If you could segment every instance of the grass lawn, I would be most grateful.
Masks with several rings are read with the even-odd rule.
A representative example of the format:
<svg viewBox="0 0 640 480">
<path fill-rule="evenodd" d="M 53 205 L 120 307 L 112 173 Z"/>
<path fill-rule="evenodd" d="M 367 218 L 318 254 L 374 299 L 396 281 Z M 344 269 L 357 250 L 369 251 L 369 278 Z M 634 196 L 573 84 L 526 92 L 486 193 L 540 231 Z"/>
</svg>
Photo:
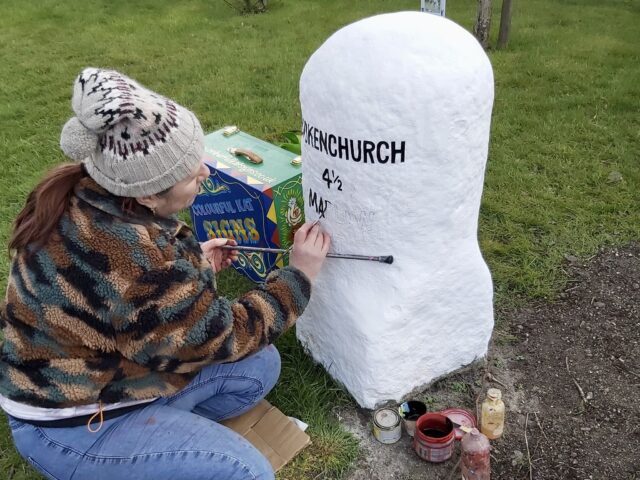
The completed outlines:
<svg viewBox="0 0 640 480">
<path fill-rule="evenodd" d="M 623 243 L 640 237 L 640 4 L 634 0 L 516 0 L 509 49 L 490 53 L 495 72 L 496 90 L 491 146 L 480 221 L 481 247 L 494 275 L 498 303 L 505 305 L 531 297 L 552 298 L 564 282 L 563 255 L 590 256 L 602 245 Z M 419 8 L 419 0 L 271 0 L 268 14 L 241 17 L 221 0 L 95 1 L 3 0 L 0 24 L 1 79 L 0 100 L 0 245 L 6 245 L 12 222 L 32 187 L 46 169 L 64 160 L 58 145 L 60 128 L 71 114 L 70 101 L 72 79 L 85 66 L 113 67 L 189 107 L 199 116 L 206 132 L 234 123 L 255 136 L 274 141 L 279 132 L 299 128 L 298 79 L 307 57 L 335 30 L 355 20 L 378 13 Z M 291 332 L 278 342 L 284 360 L 282 380 L 270 399 L 287 413 L 309 422 L 313 443 L 279 477 L 293 479 L 339 477 L 357 456 L 357 442 L 342 430 L 330 412 L 335 405 L 351 401 L 326 375 L 305 356 Z M 21 460 L 13 448 L 5 420 L 0 421 L 0 478 L 23 480 L 41 478 Z M 449 0 L 446 14 L 470 30 L 475 18 L 475 0 Z M 239 275 L 225 274 L 220 281 L 222 291 L 232 296 L 250 287 Z M 4 290 L 8 268 L 7 255 L 0 255 L 0 287 Z M 493 31 L 497 31 L 500 1 L 496 1 Z"/>
</svg>

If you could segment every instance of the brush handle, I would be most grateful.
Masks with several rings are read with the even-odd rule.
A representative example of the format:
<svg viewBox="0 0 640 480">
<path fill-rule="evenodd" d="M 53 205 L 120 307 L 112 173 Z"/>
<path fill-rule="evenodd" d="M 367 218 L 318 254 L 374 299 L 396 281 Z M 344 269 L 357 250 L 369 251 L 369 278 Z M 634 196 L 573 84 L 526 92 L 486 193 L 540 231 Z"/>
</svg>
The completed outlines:
<svg viewBox="0 0 640 480">
<path fill-rule="evenodd" d="M 217 248 L 221 248 L 225 250 L 230 250 L 247 251 L 254 252 L 277 253 L 285 253 L 288 251 L 284 249 L 275 248 L 257 247 L 244 246 L 238 245 L 235 246 L 231 245 L 223 245 Z"/>
<path fill-rule="evenodd" d="M 351 259 L 358 260 L 375 261 L 383 263 L 392 264 L 394 260 L 392 255 L 384 256 L 371 256 L 351 254 L 328 253 L 327 258 Z M 285 249 L 260 247 L 222 245 L 224 246 L 217 247 L 227 250 L 232 250 L 256 252 L 275 253 L 283 254 L 289 251 Z"/>
</svg>

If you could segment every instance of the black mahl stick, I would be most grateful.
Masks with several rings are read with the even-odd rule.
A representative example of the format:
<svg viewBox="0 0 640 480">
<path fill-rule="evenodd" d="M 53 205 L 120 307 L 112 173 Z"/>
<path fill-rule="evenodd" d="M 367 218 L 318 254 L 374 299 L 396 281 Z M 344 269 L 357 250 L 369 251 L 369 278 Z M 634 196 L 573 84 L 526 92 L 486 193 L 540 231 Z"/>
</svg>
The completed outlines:
<svg viewBox="0 0 640 480">
<path fill-rule="evenodd" d="M 392 255 L 384 256 L 372 256 L 349 254 L 328 253 L 327 257 L 331 258 L 348 259 L 374 261 L 388 264 L 392 264 L 394 259 Z M 283 254 L 290 253 L 290 251 L 286 249 L 260 247 L 240 246 L 224 245 L 218 248 L 229 250 L 231 250 L 272 253 Z"/>
</svg>

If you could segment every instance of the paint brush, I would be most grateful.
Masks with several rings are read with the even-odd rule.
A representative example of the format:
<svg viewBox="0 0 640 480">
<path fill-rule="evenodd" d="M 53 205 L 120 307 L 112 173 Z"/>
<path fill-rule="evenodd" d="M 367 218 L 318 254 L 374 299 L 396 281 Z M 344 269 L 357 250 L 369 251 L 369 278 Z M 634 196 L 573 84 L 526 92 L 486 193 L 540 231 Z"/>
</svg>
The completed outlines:
<svg viewBox="0 0 640 480">
<path fill-rule="evenodd" d="M 315 226 L 320 223 L 320 219 L 316 219 L 318 220 L 315 220 L 313 224 L 311 225 L 310 229 L 314 227 Z"/>
<path fill-rule="evenodd" d="M 327 258 L 349 259 L 360 260 L 374 261 L 388 264 L 392 264 L 394 260 L 392 255 L 382 256 L 373 256 L 350 254 L 328 253 Z M 290 250 L 286 249 L 273 248 L 259 247 L 222 245 L 220 248 L 227 250 L 233 250 L 255 252 L 273 253 L 282 254 L 290 253 Z"/>
</svg>

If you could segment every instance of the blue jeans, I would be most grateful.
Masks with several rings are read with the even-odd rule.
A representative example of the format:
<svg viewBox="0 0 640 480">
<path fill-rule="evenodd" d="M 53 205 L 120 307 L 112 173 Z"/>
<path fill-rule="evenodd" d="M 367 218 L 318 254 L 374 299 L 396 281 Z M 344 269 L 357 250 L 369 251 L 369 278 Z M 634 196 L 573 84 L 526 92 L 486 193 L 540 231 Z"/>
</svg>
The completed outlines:
<svg viewBox="0 0 640 480">
<path fill-rule="evenodd" d="M 280 372 L 280 358 L 277 349 L 272 345 L 238 362 L 205 367 L 184 389 L 169 397 L 159 399 L 139 409 L 106 421 L 97 433 L 90 433 L 86 426 L 63 428 L 40 428 L 10 417 L 9 420 L 15 444 L 20 454 L 48 479 L 61 480 L 134 480 L 221 480 L 274 479 L 274 473 L 267 459 L 241 436 L 216 422 L 248 411 L 274 387 Z"/>
</svg>

